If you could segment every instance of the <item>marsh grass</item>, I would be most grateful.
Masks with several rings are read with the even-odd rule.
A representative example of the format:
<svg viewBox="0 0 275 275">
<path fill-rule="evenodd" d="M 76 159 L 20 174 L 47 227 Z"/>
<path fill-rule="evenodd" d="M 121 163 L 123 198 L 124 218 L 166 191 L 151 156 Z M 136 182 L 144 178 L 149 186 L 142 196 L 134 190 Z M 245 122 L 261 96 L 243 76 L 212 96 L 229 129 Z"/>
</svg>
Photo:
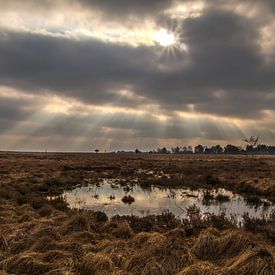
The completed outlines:
<svg viewBox="0 0 275 275">
<path fill-rule="evenodd" d="M 243 227 L 239 227 L 234 219 L 228 219 L 222 214 L 218 216 L 209 214 L 202 216 L 199 210 L 194 206 L 187 209 L 188 219 L 180 220 L 168 212 L 158 216 L 148 216 L 141 218 L 133 216 L 108 218 L 103 212 L 79 211 L 68 209 L 63 197 L 51 201 L 46 198 L 59 184 L 64 188 L 71 188 L 89 173 L 100 176 L 105 172 L 109 178 L 115 178 L 119 173 L 131 176 L 140 167 L 147 166 L 151 170 L 161 170 L 169 174 L 176 170 L 177 175 L 170 178 L 174 183 L 192 179 L 193 172 L 200 180 L 199 185 L 206 183 L 206 174 L 211 173 L 213 163 L 205 160 L 193 162 L 193 160 L 172 162 L 168 166 L 166 158 L 145 160 L 139 155 L 139 159 L 127 156 L 127 165 L 131 170 L 128 174 L 125 166 L 126 160 L 117 156 L 102 156 L 98 154 L 96 159 L 90 156 L 64 155 L 48 155 L 46 159 L 35 156 L 6 157 L 0 159 L 0 164 L 7 169 L 4 180 L 0 184 L 0 274 L 121 274 L 228 274 L 257 274 L 268 275 L 274 274 L 274 217 L 258 220 L 245 217 Z M 233 165 L 236 172 L 236 178 L 247 169 L 244 162 L 241 173 L 238 169 L 240 160 L 234 158 L 233 162 L 220 160 L 215 165 L 216 172 L 212 179 L 208 177 L 207 184 L 220 187 L 221 184 L 230 184 L 222 182 L 219 168 L 221 164 L 232 174 Z M 268 192 L 274 188 L 271 184 L 262 189 L 254 181 L 245 184 L 244 189 L 247 193 Z M 68 180 L 64 180 L 64 175 L 60 177 L 60 171 L 69 173 Z M 259 171 L 264 178 L 269 172 Z M 31 182 L 27 181 L 32 176 L 36 178 Z M 159 179 L 159 183 L 164 183 L 165 179 Z M 34 176 L 34 170 L 41 178 Z M 60 181 L 51 180 L 58 177 Z M 53 175 L 48 182 L 49 175 Z"/>
</svg>

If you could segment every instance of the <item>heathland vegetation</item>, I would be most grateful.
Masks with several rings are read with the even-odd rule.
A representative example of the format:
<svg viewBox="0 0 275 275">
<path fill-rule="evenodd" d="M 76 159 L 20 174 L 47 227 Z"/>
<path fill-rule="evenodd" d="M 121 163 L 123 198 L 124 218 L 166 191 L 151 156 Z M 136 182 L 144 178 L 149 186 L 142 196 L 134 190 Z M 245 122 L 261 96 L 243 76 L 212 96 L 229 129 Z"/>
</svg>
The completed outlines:
<svg viewBox="0 0 275 275">
<path fill-rule="evenodd" d="M 64 190 L 70 190 L 83 185 L 97 185 L 100 180 L 104 178 L 121 180 L 121 184 L 130 183 L 134 179 L 145 187 L 154 184 L 161 186 L 190 186 L 194 188 L 213 188 L 224 187 L 253 199 L 275 201 L 275 158 L 271 156 L 254 157 L 253 169 L 245 156 L 219 155 L 198 155 L 100 154 L 51 154 L 43 155 L 38 154 L 0 154 L 0 274 L 7 274 L 191 274 L 275 274 L 274 258 L 275 254 L 275 214 L 258 219 L 244 215 L 243 224 L 239 224 L 233 219 L 228 218 L 222 213 L 216 216 L 212 214 L 202 215 L 197 207 L 193 206 L 186 209 L 188 216 L 184 219 L 179 219 L 167 212 L 157 216 L 150 215 L 140 218 L 133 216 L 117 216 L 109 217 L 103 212 L 71 209 L 64 197 L 60 196 Z M 161 177 L 153 176 L 159 171 L 164 171 Z"/>
</svg>

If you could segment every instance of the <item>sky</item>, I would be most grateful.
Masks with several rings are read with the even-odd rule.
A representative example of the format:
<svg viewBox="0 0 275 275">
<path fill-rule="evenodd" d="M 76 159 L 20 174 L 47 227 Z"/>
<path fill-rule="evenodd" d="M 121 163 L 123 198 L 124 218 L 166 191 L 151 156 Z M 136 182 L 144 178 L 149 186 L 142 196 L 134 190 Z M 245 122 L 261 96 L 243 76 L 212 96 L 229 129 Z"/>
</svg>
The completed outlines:
<svg viewBox="0 0 275 275">
<path fill-rule="evenodd" d="M 8 0 L 0 0 L 0 150 L 67 151 L 89 151 L 97 148 L 102 151 L 142 149 L 146 150 L 164 147 L 203 144 L 208 146 L 218 144 L 224 145 L 231 143 L 244 146 L 243 139 L 252 136 L 259 136 L 261 142 L 275 146 L 275 0 L 269 0 L 138 0 Z"/>
</svg>

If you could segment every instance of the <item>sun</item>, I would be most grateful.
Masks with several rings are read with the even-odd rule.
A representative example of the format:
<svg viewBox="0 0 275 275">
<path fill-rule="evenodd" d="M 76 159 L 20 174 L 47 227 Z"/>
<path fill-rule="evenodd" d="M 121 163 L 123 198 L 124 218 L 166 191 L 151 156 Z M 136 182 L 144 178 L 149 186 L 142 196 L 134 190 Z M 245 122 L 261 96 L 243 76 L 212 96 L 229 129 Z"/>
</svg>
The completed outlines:
<svg viewBox="0 0 275 275">
<path fill-rule="evenodd" d="M 168 47 L 176 43 L 176 39 L 174 34 L 169 32 L 165 29 L 162 29 L 157 32 L 154 33 L 153 37 L 154 41 L 158 43 L 162 46 L 164 47 Z"/>
</svg>

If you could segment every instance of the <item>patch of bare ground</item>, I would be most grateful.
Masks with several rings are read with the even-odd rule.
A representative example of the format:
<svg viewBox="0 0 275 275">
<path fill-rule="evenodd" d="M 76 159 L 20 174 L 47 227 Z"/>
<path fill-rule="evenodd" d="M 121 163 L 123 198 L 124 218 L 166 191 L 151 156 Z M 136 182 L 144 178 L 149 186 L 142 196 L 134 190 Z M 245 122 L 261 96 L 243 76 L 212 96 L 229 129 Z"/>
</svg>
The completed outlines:
<svg viewBox="0 0 275 275">
<path fill-rule="evenodd" d="M 229 220 L 223 215 L 218 216 L 210 215 L 202 216 L 196 207 L 188 208 L 188 219 L 180 221 L 168 212 L 160 216 L 134 217 L 114 217 L 110 220 L 103 212 L 79 211 L 70 210 L 62 198 L 47 200 L 47 196 L 61 194 L 62 190 L 73 188 L 78 185 L 97 183 L 102 178 L 122 178 L 129 180 L 136 178 L 145 184 L 156 183 L 164 185 L 168 183 L 177 185 L 188 184 L 211 186 L 225 186 L 235 191 L 239 190 L 246 194 L 274 198 L 274 173 L 275 159 L 270 157 L 253 160 L 252 164 L 244 157 L 219 156 L 215 157 L 197 156 L 141 156 L 129 155 L 49 154 L 46 158 L 38 154 L 12 154 L 0 156 L 0 274 L 213 274 L 275 274 L 274 250 L 275 238 L 275 217 L 273 216 L 268 220 L 258 220 L 245 217 L 243 227 L 238 229 L 234 220 Z M 155 173 L 139 173 L 139 169 Z M 156 176 L 157 171 L 163 171 L 162 176 Z"/>
</svg>

